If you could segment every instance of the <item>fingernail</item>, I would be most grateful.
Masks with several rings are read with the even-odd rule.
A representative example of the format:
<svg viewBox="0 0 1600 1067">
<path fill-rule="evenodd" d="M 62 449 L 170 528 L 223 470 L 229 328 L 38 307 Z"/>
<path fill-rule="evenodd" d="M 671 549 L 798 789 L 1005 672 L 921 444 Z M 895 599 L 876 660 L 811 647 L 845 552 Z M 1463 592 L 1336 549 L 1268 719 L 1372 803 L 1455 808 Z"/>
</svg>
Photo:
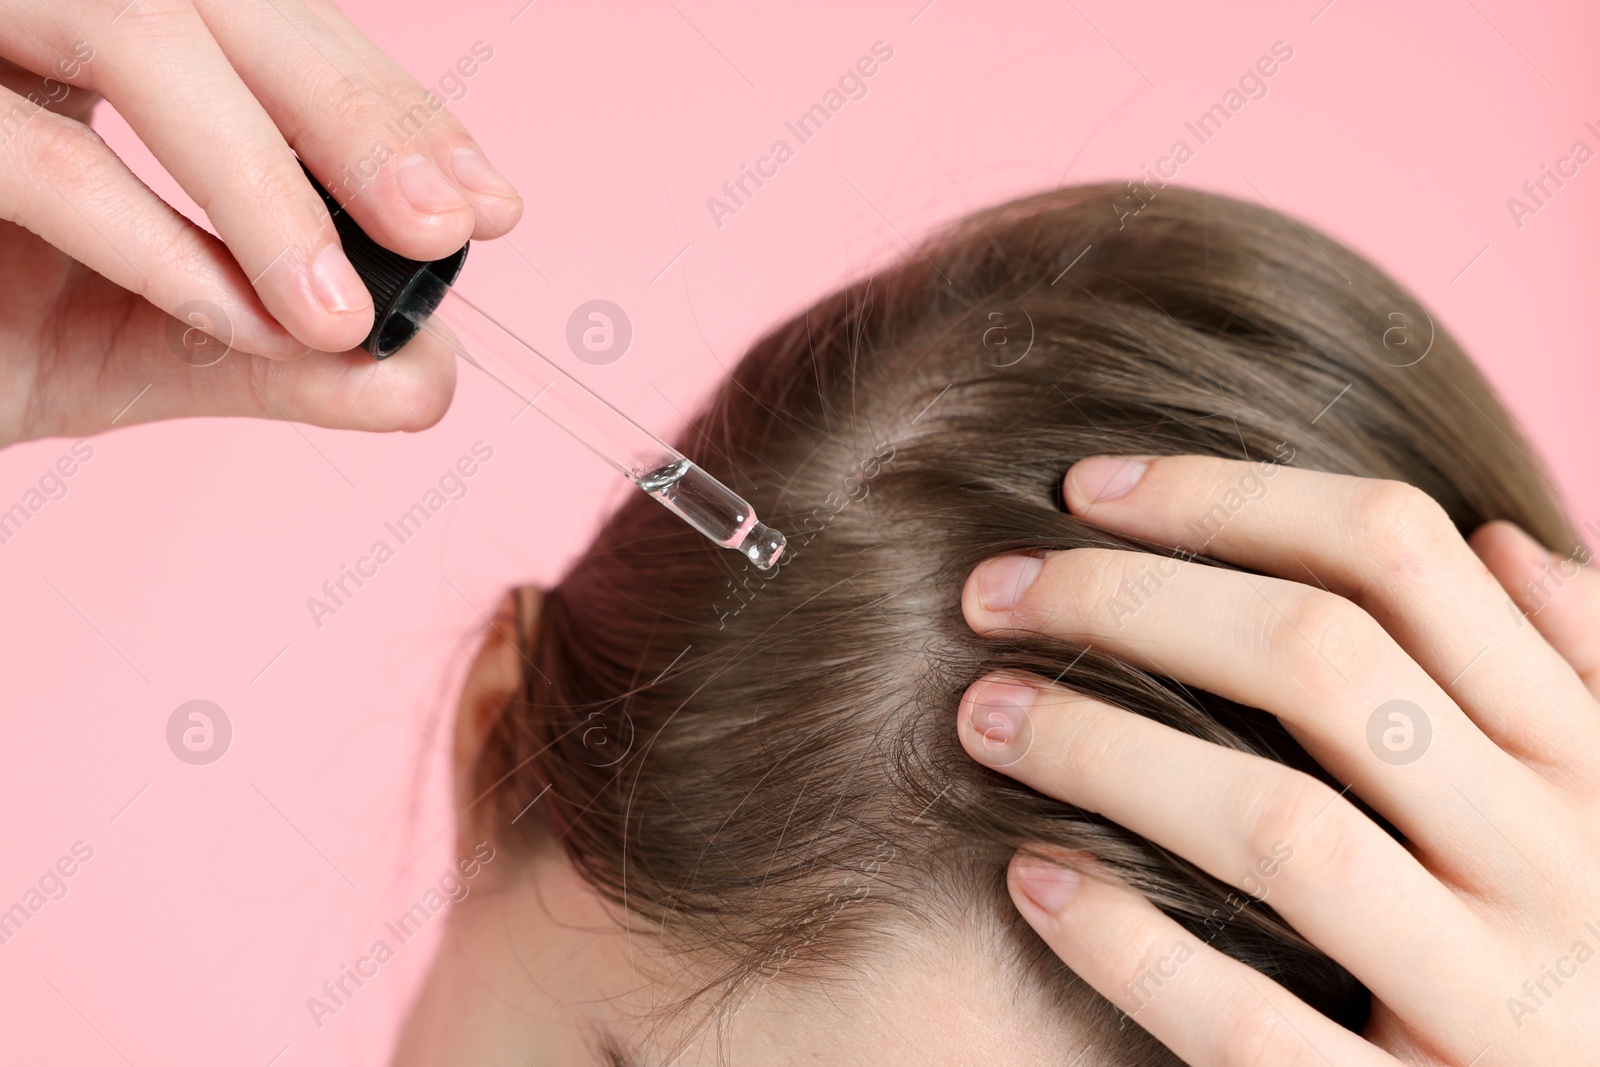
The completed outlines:
<svg viewBox="0 0 1600 1067">
<path fill-rule="evenodd" d="M 462 185 L 477 192 L 502 197 L 512 197 L 518 194 L 509 181 L 490 165 L 486 158 L 475 149 L 463 147 L 455 150 L 451 158 L 452 165 L 457 179 Z"/>
<path fill-rule="evenodd" d="M 1011 611 L 1023 597 L 1042 569 L 1043 561 L 1039 556 L 1015 554 L 993 558 L 980 564 L 976 573 L 977 592 L 982 606 L 990 612 L 1001 613 Z"/>
<path fill-rule="evenodd" d="M 370 302 L 370 296 L 365 286 L 346 257 L 341 246 L 330 242 L 313 260 L 310 272 L 313 290 L 320 303 L 330 312 L 343 313 L 358 310 Z"/>
<path fill-rule="evenodd" d="M 396 171 L 396 181 L 403 196 L 414 209 L 423 214 L 437 214 L 461 208 L 467 203 L 460 193 L 431 159 L 416 152 L 402 160 Z"/>
<path fill-rule="evenodd" d="M 986 683 L 974 694 L 969 722 L 977 741 L 978 755 L 992 760 L 1002 757 L 1027 727 L 1028 711 L 1038 695 L 1032 687 L 1009 682 L 995 681 Z"/>
<path fill-rule="evenodd" d="M 1074 466 L 1069 475 L 1069 481 L 1079 499 L 1073 502 L 1085 507 L 1123 497 L 1140 481 L 1148 467 L 1148 460 L 1143 457 L 1101 456 L 1088 457 Z"/>
<path fill-rule="evenodd" d="M 1031 857 L 1022 857 L 1016 861 L 1015 874 L 1019 887 L 1024 895 L 1037 907 L 1045 912 L 1053 914 L 1059 911 L 1075 893 L 1081 884 L 1081 877 L 1073 870 Z"/>
</svg>

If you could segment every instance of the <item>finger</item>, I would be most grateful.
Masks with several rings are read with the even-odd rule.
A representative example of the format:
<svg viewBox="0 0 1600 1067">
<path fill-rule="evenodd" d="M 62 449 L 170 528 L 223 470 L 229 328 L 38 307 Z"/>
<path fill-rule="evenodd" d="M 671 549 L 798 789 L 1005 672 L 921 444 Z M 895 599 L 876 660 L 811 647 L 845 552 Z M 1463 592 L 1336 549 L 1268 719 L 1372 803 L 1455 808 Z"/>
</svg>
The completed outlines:
<svg viewBox="0 0 1600 1067">
<path fill-rule="evenodd" d="M 96 94 L 74 87 L 69 80 L 81 74 L 83 65 L 92 59 L 93 48 L 85 42 L 81 42 L 74 52 L 62 57 L 43 76 L 0 58 L 0 85 L 33 104 L 81 122 L 88 122 L 94 105 L 99 99 Z"/>
<path fill-rule="evenodd" d="M 1505 607 L 1505 592 L 1467 545 L 1443 508 L 1417 488 L 1401 483 L 1199 456 L 1138 457 L 1136 462 L 1105 456 L 1082 460 L 1067 473 L 1066 494 L 1070 509 L 1104 527 L 1330 590 L 1359 604 L 1505 749 L 1544 764 L 1593 766 L 1600 753 L 1600 713 L 1575 672 L 1532 627 L 1521 627 Z M 1143 461 L 1142 477 L 1122 485 L 1110 480 L 1135 474 Z"/>
<path fill-rule="evenodd" d="M 39 383 L 30 410 L 44 412 L 39 423 L 28 427 L 28 437 L 86 435 L 129 424 L 192 416 L 241 416 L 292 420 L 318 426 L 376 431 L 419 430 L 435 424 L 448 408 L 455 381 L 456 362 L 452 353 L 423 337 L 407 347 L 404 357 L 378 361 L 360 349 L 339 353 L 316 352 L 296 361 L 274 361 L 213 345 L 210 365 L 191 366 L 174 357 L 171 347 L 175 328 L 183 326 L 131 294 L 121 293 L 102 279 L 90 278 L 102 291 L 76 295 L 88 307 L 105 300 L 105 312 L 68 324 L 58 342 L 69 350 L 105 351 L 105 361 L 53 360 L 53 371 Z M 128 304 L 118 311 L 113 302 L 120 297 Z"/>
<path fill-rule="evenodd" d="M 452 141 L 464 145 L 470 140 L 436 97 L 428 98 L 413 81 L 411 98 L 402 102 L 386 89 L 364 58 L 298 0 L 278 0 L 271 4 L 241 4 L 227 0 L 212 0 L 199 5 L 207 24 L 244 80 L 291 145 L 322 183 L 379 244 L 417 260 L 432 260 L 454 253 L 474 235 L 476 209 L 441 164 L 448 168 Z"/>
<path fill-rule="evenodd" d="M 1532 872 L 1493 827 L 1518 825 L 1535 848 L 1549 843 L 1532 813 L 1548 809 L 1550 788 L 1540 776 L 1499 749 L 1365 611 L 1341 597 L 1297 583 L 1136 552 L 1084 548 L 1047 554 L 1043 560 L 1008 555 L 988 560 L 970 575 L 963 594 L 963 611 L 976 632 L 997 638 L 1030 631 L 1095 646 L 1143 668 L 1277 716 L 1314 759 L 1379 811 L 1427 854 L 1431 865 L 1476 882 L 1487 875 L 1519 887 Z M 1038 571 L 1013 604 L 1019 566 Z"/>
<path fill-rule="evenodd" d="M 1135 892 L 1092 869 L 1083 877 L 1064 865 L 1066 861 L 1088 866 L 1080 857 L 1062 857 L 1054 864 L 1019 852 L 1011 864 L 1007 882 L 1014 902 L 1025 919 L 1069 968 L 1192 1067 L 1397 1067 L 1396 1060 L 1308 1006 L 1271 979 L 1201 942 Z"/>
<path fill-rule="evenodd" d="M 308 0 L 307 6 L 362 60 L 378 83 L 410 115 L 417 115 L 418 104 L 427 108 L 434 120 L 421 124 L 421 137 L 429 144 L 434 158 L 475 206 L 478 215 L 472 237 L 476 240 L 490 240 L 504 235 L 519 222 L 525 205 L 512 184 L 490 164 L 484 151 L 448 109 L 435 109 L 435 95 L 421 87 L 400 64 L 370 41 L 336 5 L 326 0 Z M 481 52 L 475 45 L 469 63 L 477 63 Z"/>
<path fill-rule="evenodd" d="M 1577 672 L 1593 695 L 1600 697 L 1600 576 L 1583 563 L 1591 556 L 1583 545 L 1573 557 L 1557 560 L 1547 549 L 1513 523 L 1498 520 L 1484 525 L 1468 538 L 1471 547 L 1542 636 Z"/>
<path fill-rule="evenodd" d="M 0 88 L 0 112 L 15 117 L 0 153 L 0 217 L 17 223 L 104 277 L 170 314 L 187 305 L 204 304 L 218 309 L 229 323 L 231 343 L 243 350 L 279 359 L 296 359 L 309 351 L 271 317 L 224 244 L 180 215 L 138 180 L 95 132 L 77 121 L 31 107 L 26 100 Z M 43 314 L 51 309 L 29 308 L 28 313 Z"/>
<path fill-rule="evenodd" d="M 1306 938 L 1344 966 L 1404 1018 L 1437 1017 L 1442 1006 L 1481 1002 L 1485 993 L 1477 977 L 1493 968 L 1462 969 L 1459 960 L 1488 961 L 1493 940 L 1473 912 L 1405 849 L 1339 793 L 1308 775 L 1261 757 L 1216 745 L 1122 709 L 1054 686 L 1006 676 L 990 676 L 969 687 L 958 714 L 958 735 L 972 757 L 1048 795 L 1105 817 L 1180 856 L 1271 907 Z M 1203 936 L 1208 945 L 1224 927 L 1208 924 Z"/>
<path fill-rule="evenodd" d="M 370 295 L 342 251 L 332 222 L 278 129 L 237 74 L 193 7 L 185 3 L 142 0 L 111 24 L 90 68 L 95 84 L 184 189 L 206 213 L 272 315 L 306 346 L 323 351 L 341 351 L 360 344 L 372 326 L 373 309 Z"/>
</svg>

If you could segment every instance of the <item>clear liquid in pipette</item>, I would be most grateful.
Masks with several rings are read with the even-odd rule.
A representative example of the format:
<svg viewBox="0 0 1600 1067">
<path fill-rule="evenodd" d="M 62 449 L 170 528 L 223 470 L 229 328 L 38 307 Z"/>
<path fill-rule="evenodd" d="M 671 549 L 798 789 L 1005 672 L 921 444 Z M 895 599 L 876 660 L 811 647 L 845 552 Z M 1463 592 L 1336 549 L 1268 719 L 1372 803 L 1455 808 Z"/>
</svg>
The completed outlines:
<svg viewBox="0 0 1600 1067">
<path fill-rule="evenodd" d="M 738 550 L 759 568 L 769 569 L 775 566 L 787 544 L 782 533 L 760 522 L 749 505 L 688 459 L 681 459 L 638 476 L 631 476 L 638 486 L 707 537 L 724 547 Z"/>
<path fill-rule="evenodd" d="M 782 533 L 760 522 L 750 505 L 706 472 L 675 453 L 560 368 L 435 278 L 434 286 L 407 316 L 420 332 L 479 369 L 624 473 L 630 480 L 719 546 L 738 551 L 763 571 L 774 567 L 787 545 Z"/>
</svg>

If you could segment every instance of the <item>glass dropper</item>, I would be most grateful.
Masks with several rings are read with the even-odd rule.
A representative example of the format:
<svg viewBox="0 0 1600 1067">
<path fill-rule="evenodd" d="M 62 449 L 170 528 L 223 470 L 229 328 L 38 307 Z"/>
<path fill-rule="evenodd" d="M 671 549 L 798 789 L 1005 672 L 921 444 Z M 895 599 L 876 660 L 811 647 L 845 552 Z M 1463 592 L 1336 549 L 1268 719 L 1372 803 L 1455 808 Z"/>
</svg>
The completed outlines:
<svg viewBox="0 0 1600 1067">
<path fill-rule="evenodd" d="M 362 347 L 381 360 L 412 344 L 438 344 L 491 377 L 614 467 L 630 481 L 716 544 L 740 552 L 762 570 L 774 567 L 787 545 L 783 533 L 761 522 L 750 504 L 671 446 L 665 444 L 531 346 L 514 335 L 452 288 L 465 260 L 467 245 L 449 257 L 428 263 L 407 259 L 377 245 L 312 177 L 332 216 L 348 258 L 371 292 L 376 310 L 374 328 Z"/>
</svg>

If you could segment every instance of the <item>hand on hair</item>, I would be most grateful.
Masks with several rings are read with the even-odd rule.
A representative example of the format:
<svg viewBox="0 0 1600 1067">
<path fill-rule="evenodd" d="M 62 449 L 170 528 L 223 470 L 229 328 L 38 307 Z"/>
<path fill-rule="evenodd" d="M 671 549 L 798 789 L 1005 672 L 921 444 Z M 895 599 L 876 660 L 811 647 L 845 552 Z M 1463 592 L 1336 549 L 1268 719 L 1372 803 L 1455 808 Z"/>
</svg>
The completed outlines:
<svg viewBox="0 0 1600 1067">
<path fill-rule="evenodd" d="M 327 210 L 299 167 L 297 154 L 371 235 L 400 253 L 425 260 L 449 254 L 469 239 L 498 237 L 518 221 L 522 202 L 444 107 L 325 0 L 238 4 L 229 0 L 0 0 L 0 396 L 0 446 L 36 437 L 90 434 L 129 423 L 191 415 L 246 415 L 375 430 L 424 428 L 443 416 L 453 391 L 455 367 L 447 352 L 379 363 L 357 349 L 373 323 L 372 301 L 341 250 Z M 219 237 L 195 225 L 148 189 L 88 126 L 91 110 L 103 95 L 207 215 Z"/>
<path fill-rule="evenodd" d="M 968 689 L 959 714 L 959 735 L 973 757 L 1043 792 L 1119 823 L 1240 890 L 1239 907 L 1269 906 L 1371 990 L 1374 1010 L 1359 1036 L 1318 1014 L 1270 978 L 1219 952 L 1083 855 L 1019 852 L 1010 866 L 1010 893 L 1026 920 L 1077 974 L 1194 1067 L 1277 1065 L 1563 1065 L 1593 1062 L 1600 1037 L 1600 577 L 1568 561 L 1559 564 L 1517 527 L 1493 522 L 1464 541 L 1442 508 L 1413 486 L 1259 464 L 1181 456 L 1085 459 L 1069 472 L 1065 493 L 1071 512 L 1107 529 L 1251 569 L 1252 574 L 1159 555 L 1095 549 L 988 560 L 969 577 L 962 599 L 967 621 L 986 636 L 1032 631 L 1090 645 L 1174 680 L 1274 714 L 1345 790 L 1270 760 L 1216 746 L 1144 718 L 1036 678 L 987 677 Z M 1356 799 L 1394 826 L 1398 841 Z"/>
</svg>

